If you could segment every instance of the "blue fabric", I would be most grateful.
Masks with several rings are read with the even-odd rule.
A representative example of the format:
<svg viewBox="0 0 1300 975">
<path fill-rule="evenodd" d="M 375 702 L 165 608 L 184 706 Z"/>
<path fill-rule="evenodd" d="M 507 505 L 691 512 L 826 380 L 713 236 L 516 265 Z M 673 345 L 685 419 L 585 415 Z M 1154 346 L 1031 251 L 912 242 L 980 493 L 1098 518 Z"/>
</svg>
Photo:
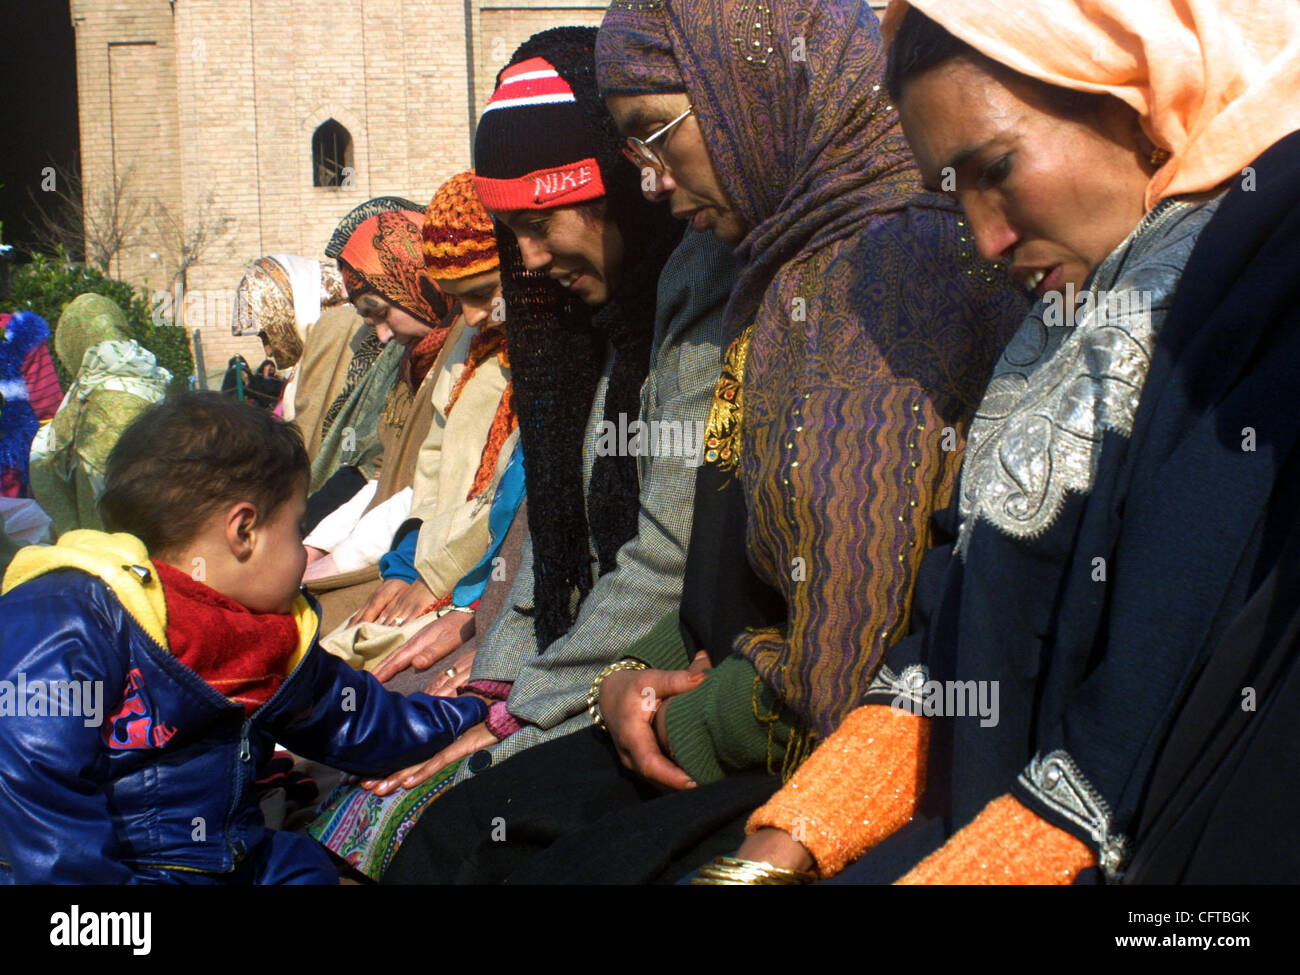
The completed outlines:
<svg viewBox="0 0 1300 975">
<path fill-rule="evenodd" d="M 892 648 L 886 661 L 895 675 L 920 662 L 931 680 L 986 680 L 998 688 L 1000 716 L 990 728 L 959 714 L 934 720 L 922 816 L 940 818 L 954 831 L 973 819 L 989 801 L 1009 791 L 1032 811 L 1098 849 L 1093 823 L 1065 815 L 1026 768 L 1034 757 L 1065 752 L 1105 813 L 1107 838 L 1130 833 L 1177 706 L 1218 640 L 1272 567 L 1294 520 L 1300 488 L 1292 472 L 1300 442 L 1300 414 L 1285 406 L 1300 381 L 1300 191 L 1299 134 L 1257 159 L 1255 186 L 1233 185 L 1194 243 L 1159 331 L 1129 436 L 1105 429 L 1091 490 L 1067 495 L 1053 524 L 1030 537 L 1016 537 L 981 519 L 972 525 L 964 557 L 951 557 L 959 500 L 940 516 L 916 593 L 912 634 Z M 1169 257 L 1156 251 L 1123 286 L 1141 290 L 1171 266 Z M 890 704 L 898 691 L 881 685 L 867 695 L 869 703 Z M 997 445 L 999 456 L 1026 449 L 1023 441 Z M 1241 703 L 1240 688 L 1224 684 L 1219 692 Z M 1232 828 L 1260 837 L 1251 823 L 1235 822 Z M 1247 429 L 1257 434 L 1259 443 L 1244 444 Z"/>
<path fill-rule="evenodd" d="M 412 583 L 421 578 L 415 566 L 414 562 L 419 533 L 417 529 L 406 533 L 396 547 L 383 555 L 379 561 L 379 570 L 381 578 L 385 580 L 396 579 Z"/>
<path fill-rule="evenodd" d="M 32 441 L 39 427 L 39 421 L 28 400 L 23 371 L 24 362 L 31 350 L 49 337 L 50 331 L 44 319 L 32 312 L 20 311 L 13 314 L 0 336 L 0 381 L 9 387 L 0 410 L 0 470 L 17 469 L 24 485 L 28 483 L 29 457 Z M 21 395 L 14 387 L 21 383 Z"/>
<path fill-rule="evenodd" d="M 452 601 L 455 606 L 469 606 L 480 599 L 491 576 L 494 561 L 525 496 L 525 475 L 522 446 L 517 443 L 499 482 L 489 510 L 489 529 L 491 541 L 488 550 L 478 564 L 465 575 L 453 590 Z"/>
<path fill-rule="evenodd" d="M 323 878 L 322 857 L 291 864 L 293 850 L 264 825 L 253 784 L 278 740 L 299 755 L 368 778 L 387 774 L 428 757 L 485 717 L 487 707 L 475 697 L 437 698 L 420 693 L 403 698 L 314 644 L 273 697 L 250 717 L 148 635 L 105 582 L 80 570 L 56 570 L 18 586 L 0 599 L 0 671 L 22 675 L 29 690 L 35 682 L 89 682 L 102 687 L 101 713 L 80 717 L 19 716 L 11 711 L 0 727 L 0 880 L 22 883 L 189 883 L 224 874 L 230 882 L 270 879 L 317 882 Z M 249 876 L 241 869 L 250 857 L 259 867 Z"/>
</svg>

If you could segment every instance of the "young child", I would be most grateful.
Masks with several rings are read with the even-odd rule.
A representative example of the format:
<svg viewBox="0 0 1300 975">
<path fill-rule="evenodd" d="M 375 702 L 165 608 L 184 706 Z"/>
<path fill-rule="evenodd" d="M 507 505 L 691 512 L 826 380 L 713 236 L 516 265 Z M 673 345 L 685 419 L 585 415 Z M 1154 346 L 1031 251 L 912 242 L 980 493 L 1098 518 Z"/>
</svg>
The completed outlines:
<svg viewBox="0 0 1300 975">
<path fill-rule="evenodd" d="M 296 428 L 217 393 L 187 393 L 150 407 L 125 431 L 110 455 L 100 510 L 109 533 L 70 531 L 54 546 L 21 549 L 5 576 L 0 604 L 0 883 L 336 883 L 337 874 L 325 850 L 306 837 L 266 828 L 252 785 L 276 742 L 305 757 L 357 774 L 380 777 L 434 754 L 485 717 L 486 704 L 476 697 L 445 699 L 416 694 L 403 698 L 319 648 L 317 607 L 298 591 L 306 557 L 301 540 L 309 462 Z"/>
</svg>

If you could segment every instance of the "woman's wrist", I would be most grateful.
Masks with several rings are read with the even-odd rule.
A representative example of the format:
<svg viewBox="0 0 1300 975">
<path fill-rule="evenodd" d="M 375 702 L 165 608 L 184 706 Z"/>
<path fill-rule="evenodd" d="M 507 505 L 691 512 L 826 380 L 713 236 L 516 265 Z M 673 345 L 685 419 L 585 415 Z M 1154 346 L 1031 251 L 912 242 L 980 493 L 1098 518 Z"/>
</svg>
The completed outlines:
<svg viewBox="0 0 1300 975">
<path fill-rule="evenodd" d="M 793 870 L 777 866 L 769 862 L 723 856 L 701 868 L 691 881 L 692 885 L 802 885 L 817 879 L 811 872 Z"/>
<path fill-rule="evenodd" d="M 601 730 L 608 731 L 604 718 L 599 705 L 601 690 L 606 679 L 615 673 L 630 670 L 644 670 L 649 669 L 647 663 L 631 658 L 626 658 L 608 665 L 599 672 L 595 678 L 587 696 L 587 710 L 593 721 Z"/>
</svg>

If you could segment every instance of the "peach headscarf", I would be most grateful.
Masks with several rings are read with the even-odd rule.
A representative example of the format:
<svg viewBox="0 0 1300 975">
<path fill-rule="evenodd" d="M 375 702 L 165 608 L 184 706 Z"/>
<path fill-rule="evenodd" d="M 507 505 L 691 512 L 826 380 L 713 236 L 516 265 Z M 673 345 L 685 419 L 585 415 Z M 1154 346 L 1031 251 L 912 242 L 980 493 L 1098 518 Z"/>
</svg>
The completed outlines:
<svg viewBox="0 0 1300 975">
<path fill-rule="evenodd" d="M 1293 0 L 1002 0 L 993 7 L 985 0 L 891 0 L 881 30 L 891 42 L 909 3 L 990 58 L 1028 76 L 1069 89 L 1110 93 L 1136 110 L 1149 137 L 1172 154 L 1148 184 L 1145 203 L 1149 209 L 1165 198 L 1208 190 L 1237 175 L 1279 139 L 1300 127 L 1300 4 Z"/>
</svg>

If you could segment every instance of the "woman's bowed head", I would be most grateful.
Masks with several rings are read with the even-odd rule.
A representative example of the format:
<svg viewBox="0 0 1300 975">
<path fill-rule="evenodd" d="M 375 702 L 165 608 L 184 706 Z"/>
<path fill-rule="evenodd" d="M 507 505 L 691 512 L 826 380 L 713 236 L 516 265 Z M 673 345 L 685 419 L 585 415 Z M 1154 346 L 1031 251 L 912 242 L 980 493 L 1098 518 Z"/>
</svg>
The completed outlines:
<svg viewBox="0 0 1300 975">
<path fill-rule="evenodd" d="M 696 231 L 711 230 L 724 244 L 735 247 L 743 240 L 750 228 L 722 187 L 708 152 L 704 137 L 686 93 L 676 93 L 608 96 L 606 105 L 628 142 L 629 158 L 642 167 L 643 191 L 649 200 L 667 202 L 674 217 L 689 222 Z"/>
<path fill-rule="evenodd" d="M 425 275 L 444 296 L 459 304 L 468 327 L 481 330 L 505 321 L 498 251 L 492 219 L 484 209 L 474 187 L 474 171 L 466 171 L 454 176 L 440 187 L 426 211 L 422 232 Z"/>
<path fill-rule="evenodd" d="M 1022 75 L 986 57 L 912 7 L 900 22 L 886 80 L 927 188 L 948 193 L 960 202 L 972 226 L 978 250 L 987 260 L 1009 264 L 1014 279 L 1038 297 L 1072 287 L 1079 294 L 1090 272 L 1134 229 L 1145 211 L 1145 190 L 1166 155 L 1144 132 L 1137 112 L 1111 95 L 1068 90 Z"/>
<path fill-rule="evenodd" d="M 530 271 L 546 275 L 590 306 L 601 306 L 608 301 L 617 283 L 623 262 L 624 242 L 618 227 L 608 214 L 605 199 L 601 198 L 590 203 L 542 210 L 523 209 L 495 212 L 495 216 L 516 235 L 524 266 Z"/>
<path fill-rule="evenodd" d="M 503 69 L 481 119 L 475 140 L 475 187 L 485 209 L 516 236 L 525 269 L 548 277 L 591 307 L 604 305 L 615 290 L 623 267 L 625 241 L 607 202 L 612 176 L 601 164 L 602 148 L 570 83 L 544 57 L 527 57 Z"/>
</svg>

